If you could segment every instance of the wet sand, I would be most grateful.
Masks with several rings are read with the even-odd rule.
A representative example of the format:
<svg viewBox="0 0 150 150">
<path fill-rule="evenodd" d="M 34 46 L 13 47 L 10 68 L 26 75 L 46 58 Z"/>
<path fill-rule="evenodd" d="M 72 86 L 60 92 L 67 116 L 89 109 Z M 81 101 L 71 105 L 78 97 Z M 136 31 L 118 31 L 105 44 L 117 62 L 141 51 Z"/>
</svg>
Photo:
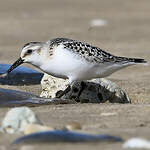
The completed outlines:
<svg viewBox="0 0 150 150">
<path fill-rule="evenodd" d="M 0 63 L 13 63 L 19 56 L 21 48 L 24 44 L 30 41 L 45 41 L 57 37 L 66 37 L 87 42 L 106 50 L 116 55 L 145 58 L 148 62 L 150 58 L 149 42 L 150 40 L 150 29 L 149 31 L 150 21 L 149 17 L 150 13 L 150 1 L 146 0 L 135 0 L 137 1 L 129 0 L 124 1 L 116 0 L 109 1 L 85 0 L 78 0 L 74 1 L 66 0 L 56 1 L 43 0 L 45 1 L 36 0 L 28 1 L 10 0 L 0 1 Z M 149 81 L 150 73 L 149 66 L 136 65 L 117 72 L 108 78 L 109 79 L 115 82 L 127 92 L 131 98 L 132 104 L 80 104 L 43 106 L 35 108 L 32 108 L 46 125 L 57 126 L 62 126 L 70 121 L 78 121 L 83 127 L 83 132 L 96 133 L 110 133 L 114 135 L 118 135 L 126 139 L 130 137 L 142 137 L 150 139 L 149 129 L 150 125 L 150 79 Z M 55 144 L 39 146 L 40 145 L 34 146 L 31 149 L 51 148 L 56 149 L 101 149 L 121 149 L 122 145 L 120 144 L 100 144 Z M 26 86 L 14 86 L 0 85 L 3 88 L 12 89 L 30 92 L 39 96 L 41 90 L 40 85 Z M 0 134 L 1 139 L 0 144 L 1 146 L 5 146 L 12 142 L 12 140 L 20 135 L 7 135 Z M 94 19 L 104 19 L 109 23 L 105 26 L 90 28 L 90 21 Z M 10 108 L 0 108 L 0 122 L 5 114 Z M 105 112 L 116 112 L 116 115 L 110 116 L 102 116 L 100 115 Z M 29 65 L 23 65 L 26 66 L 33 67 Z"/>
</svg>

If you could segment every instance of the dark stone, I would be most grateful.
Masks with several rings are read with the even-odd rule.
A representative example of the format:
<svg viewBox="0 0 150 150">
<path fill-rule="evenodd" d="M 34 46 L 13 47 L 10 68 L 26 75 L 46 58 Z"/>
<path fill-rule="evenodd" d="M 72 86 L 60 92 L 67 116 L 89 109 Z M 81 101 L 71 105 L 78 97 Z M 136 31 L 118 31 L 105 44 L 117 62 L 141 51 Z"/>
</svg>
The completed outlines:
<svg viewBox="0 0 150 150">
<path fill-rule="evenodd" d="M 103 98 L 102 93 L 98 93 L 97 95 L 102 102 L 103 100 Z"/>
<path fill-rule="evenodd" d="M 19 67 L 15 69 L 10 73 L 6 76 L 4 77 L 0 77 L 0 84 L 5 85 L 27 85 L 40 84 L 40 82 L 43 76 L 43 73 L 41 73 L 37 71 L 26 67 L 20 66 Z M 6 64 L 0 64 L 0 75 L 1 75 L 7 72 L 7 71 L 10 67 L 12 65 Z"/>
<path fill-rule="evenodd" d="M 91 134 L 73 132 L 69 131 L 56 130 L 54 131 L 48 131 L 38 132 L 23 136 L 17 139 L 12 143 L 15 144 L 35 144 L 39 143 L 43 144 L 48 143 L 58 143 L 62 142 L 75 143 L 83 143 L 88 142 L 86 143 L 93 142 L 123 142 L 123 140 L 122 138 L 118 136 L 114 136 L 107 134 L 99 134 L 95 135 Z"/>
<path fill-rule="evenodd" d="M 37 96 L 30 93 L 14 90 L 11 90 L 5 89 L 0 88 L 0 107 L 13 107 L 28 106 L 28 107 L 30 106 L 32 107 L 44 105 L 59 104 L 71 104 L 76 103 L 76 102 L 72 100 L 68 100 L 56 98 L 49 99 L 47 98 L 42 98 Z"/>
</svg>

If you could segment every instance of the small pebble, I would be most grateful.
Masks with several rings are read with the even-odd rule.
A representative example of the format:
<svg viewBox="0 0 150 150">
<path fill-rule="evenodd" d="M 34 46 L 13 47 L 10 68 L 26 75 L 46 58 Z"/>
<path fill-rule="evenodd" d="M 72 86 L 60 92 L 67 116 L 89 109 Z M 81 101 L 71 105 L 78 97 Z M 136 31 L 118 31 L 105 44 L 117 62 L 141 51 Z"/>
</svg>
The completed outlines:
<svg viewBox="0 0 150 150">
<path fill-rule="evenodd" d="M 16 107 L 18 108 L 13 108 L 8 111 L 2 122 L 1 130 L 4 132 L 11 134 L 18 132 L 24 132 L 24 130 L 28 124 L 42 124 L 41 122 L 32 110 L 27 107 Z"/>
<path fill-rule="evenodd" d="M 114 112 L 113 112 L 111 113 L 101 113 L 101 116 L 113 116 L 118 114 Z"/>
<path fill-rule="evenodd" d="M 80 124 L 81 123 L 75 122 L 72 122 L 68 123 L 65 127 L 66 129 L 70 131 L 75 130 L 80 130 L 82 128 Z"/>
<path fill-rule="evenodd" d="M 22 145 L 24 146 L 20 147 L 20 150 L 34 150 L 34 146 L 32 145 Z"/>
<path fill-rule="evenodd" d="M 128 140 L 123 144 L 123 148 L 129 148 L 136 149 L 134 148 L 141 149 L 150 149 L 150 141 L 140 138 L 132 138 Z"/>
<path fill-rule="evenodd" d="M 53 128 L 48 126 L 44 126 L 37 124 L 30 124 L 28 125 L 27 125 L 24 131 L 24 133 L 25 135 L 37 132 L 46 131 L 51 131 L 56 129 Z"/>
<path fill-rule="evenodd" d="M 100 26 L 104 26 L 108 24 L 106 20 L 100 19 L 93 19 L 92 21 L 91 19 L 90 25 L 91 27 Z"/>
</svg>

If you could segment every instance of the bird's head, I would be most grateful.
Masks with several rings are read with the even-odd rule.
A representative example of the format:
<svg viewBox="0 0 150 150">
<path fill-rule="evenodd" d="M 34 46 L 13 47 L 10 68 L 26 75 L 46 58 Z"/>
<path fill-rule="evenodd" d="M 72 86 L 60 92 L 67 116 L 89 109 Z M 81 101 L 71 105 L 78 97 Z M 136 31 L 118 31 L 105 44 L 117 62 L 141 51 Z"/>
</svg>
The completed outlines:
<svg viewBox="0 0 150 150">
<path fill-rule="evenodd" d="M 40 64 L 40 60 L 41 50 L 43 46 L 43 43 L 41 42 L 32 42 L 25 44 L 22 49 L 21 54 L 18 60 L 14 62 L 12 66 L 8 69 L 7 73 L 9 73 L 13 70 L 20 65 L 24 63 L 30 63 L 36 66 L 39 66 Z"/>
</svg>

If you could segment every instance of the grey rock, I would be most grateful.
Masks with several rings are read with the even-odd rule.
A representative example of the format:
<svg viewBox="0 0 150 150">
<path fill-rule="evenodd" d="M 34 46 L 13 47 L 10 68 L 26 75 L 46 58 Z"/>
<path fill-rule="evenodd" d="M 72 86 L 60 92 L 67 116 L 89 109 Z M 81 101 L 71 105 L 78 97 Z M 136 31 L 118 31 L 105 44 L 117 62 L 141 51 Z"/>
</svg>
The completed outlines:
<svg viewBox="0 0 150 150">
<path fill-rule="evenodd" d="M 110 81 L 103 78 L 101 79 L 95 79 L 88 81 L 84 81 L 85 87 L 81 94 L 79 98 L 79 101 L 85 103 L 83 102 L 98 103 L 102 103 L 108 101 L 112 103 L 129 103 L 130 101 L 129 97 L 128 96 L 118 85 L 113 82 Z M 40 96 L 43 97 L 49 98 L 50 97 L 55 97 L 55 94 L 61 90 L 59 89 L 64 90 L 67 86 L 69 81 L 61 79 L 53 77 L 52 77 L 49 75 L 45 74 L 41 82 L 42 88 L 42 92 Z M 76 82 L 74 82 L 72 86 L 71 91 L 62 97 L 64 99 L 76 99 L 77 96 L 82 87 L 80 81 Z"/>
<path fill-rule="evenodd" d="M 41 81 L 42 91 L 40 96 L 42 97 L 49 98 L 54 98 L 57 91 L 64 90 L 67 88 L 68 84 L 68 80 L 64 80 L 60 78 L 56 78 L 47 74 L 44 74 L 44 75 Z"/>
<path fill-rule="evenodd" d="M 41 122 L 32 110 L 27 107 L 20 107 L 16 108 L 13 108 L 9 111 L 7 113 L 2 122 L 1 130 L 4 132 L 12 134 L 18 132 L 23 132 L 27 125 L 30 124 L 42 124 Z"/>
<path fill-rule="evenodd" d="M 26 67 L 20 66 L 18 68 L 14 69 L 11 73 L 6 76 L 0 76 L 0 84 L 5 85 L 27 85 L 40 84 L 40 82 L 43 76 L 43 74 L 37 71 Z M 0 64 L 0 75 L 1 75 L 5 74 L 11 65 L 7 64 Z"/>
</svg>

